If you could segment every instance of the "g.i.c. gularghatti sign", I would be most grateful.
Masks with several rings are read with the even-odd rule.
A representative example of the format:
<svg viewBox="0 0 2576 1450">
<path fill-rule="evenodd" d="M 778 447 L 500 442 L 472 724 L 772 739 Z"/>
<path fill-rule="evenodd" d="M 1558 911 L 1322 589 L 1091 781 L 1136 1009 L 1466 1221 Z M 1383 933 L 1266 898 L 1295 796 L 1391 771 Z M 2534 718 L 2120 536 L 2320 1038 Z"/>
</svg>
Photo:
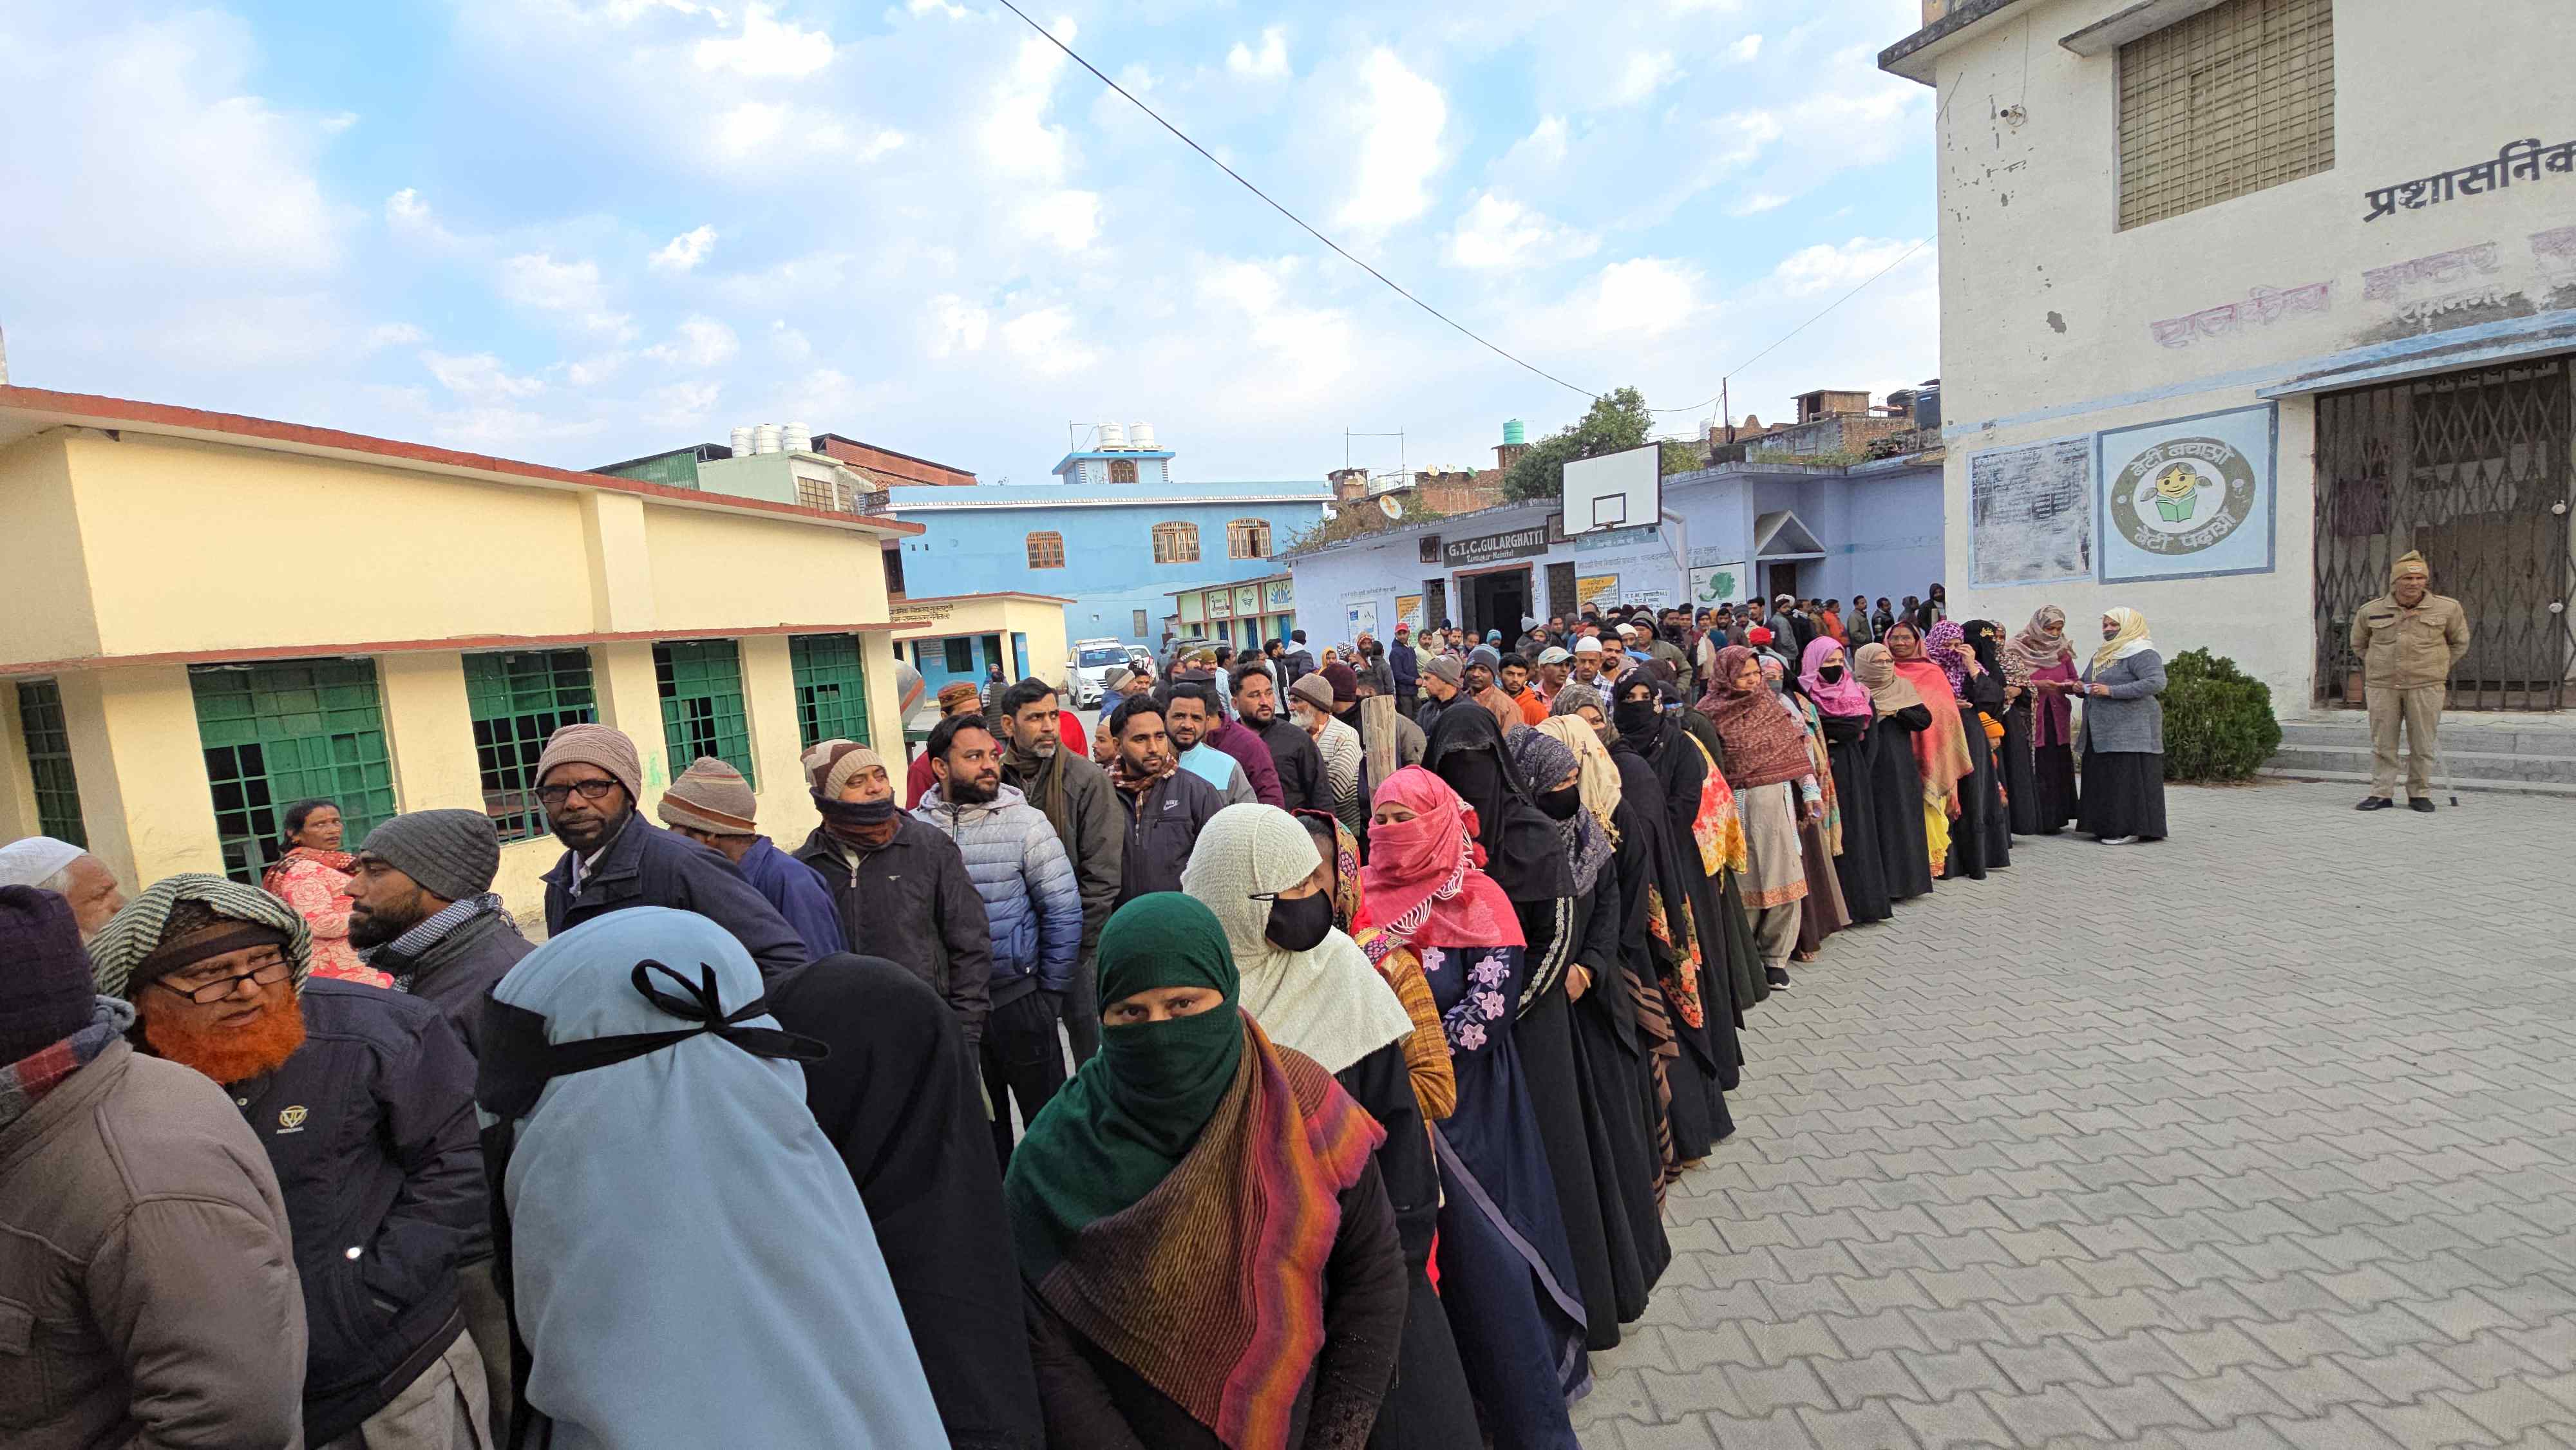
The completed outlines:
<svg viewBox="0 0 2576 1450">
<path fill-rule="evenodd" d="M 2507 143 L 2494 158 L 2366 192 L 2370 208 L 2364 219 L 2368 223 L 2402 208 L 2419 209 L 2451 200 L 2507 189 L 2514 181 L 2539 182 L 2544 172 L 2564 174 L 2576 171 L 2576 139 L 2546 147 L 2535 137 Z"/>
</svg>

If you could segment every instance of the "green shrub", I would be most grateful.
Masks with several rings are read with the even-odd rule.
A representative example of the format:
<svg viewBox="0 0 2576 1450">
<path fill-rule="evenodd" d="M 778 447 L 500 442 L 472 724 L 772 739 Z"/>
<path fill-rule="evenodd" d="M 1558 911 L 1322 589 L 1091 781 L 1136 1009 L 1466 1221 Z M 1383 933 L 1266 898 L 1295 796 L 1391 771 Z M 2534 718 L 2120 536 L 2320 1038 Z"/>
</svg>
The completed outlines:
<svg viewBox="0 0 2576 1450">
<path fill-rule="evenodd" d="M 2277 749 L 2283 736 L 2272 706 L 2268 685 L 2245 674 L 2233 661 L 2199 649 L 2182 654 L 2166 662 L 2167 684 L 2163 696 L 2165 749 L 2163 760 L 2164 778 L 2176 781 L 2235 781 L 2249 779 Z"/>
</svg>

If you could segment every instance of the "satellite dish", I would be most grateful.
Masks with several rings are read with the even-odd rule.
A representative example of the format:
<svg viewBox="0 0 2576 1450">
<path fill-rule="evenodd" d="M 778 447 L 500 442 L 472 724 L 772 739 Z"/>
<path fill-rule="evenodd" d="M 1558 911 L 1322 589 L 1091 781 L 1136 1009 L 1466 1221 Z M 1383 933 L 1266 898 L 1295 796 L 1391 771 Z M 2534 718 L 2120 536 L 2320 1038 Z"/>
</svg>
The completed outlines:
<svg viewBox="0 0 2576 1450">
<path fill-rule="evenodd" d="M 1400 521 L 1403 515 L 1403 511 L 1399 502 L 1393 496 L 1382 496 L 1379 500 L 1378 506 L 1382 514 L 1391 521 Z"/>
</svg>

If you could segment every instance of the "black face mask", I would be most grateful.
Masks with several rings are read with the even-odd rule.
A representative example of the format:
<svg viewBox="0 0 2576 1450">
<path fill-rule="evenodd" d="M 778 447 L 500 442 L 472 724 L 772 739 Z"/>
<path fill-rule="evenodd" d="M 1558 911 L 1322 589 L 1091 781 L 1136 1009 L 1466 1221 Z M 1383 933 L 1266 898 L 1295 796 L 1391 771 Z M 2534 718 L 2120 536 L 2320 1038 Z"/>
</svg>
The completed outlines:
<svg viewBox="0 0 2576 1450">
<path fill-rule="evenodd" d="M 1613 722 L 1621 736 L 1640 737 L 1652 733 L 1660 717 L 1660 711 L 1653 699 L 1628 699 L 1616 703 L 1613 712 Z"/>
<path fill-rule="evenodd" d="M 1318 892 L 1302 898 L 1273 898 L 1264 937 L 1287 951 L 1300 952 L 1311 950 L 1320 944 L 1333 927 L 1334 909 L 1332 897 L 1328 893 Z"/>
<path fill-rule="evenodd" d="M 1838 664 L 1821 666 L 1817 673 L 1820 680 L 1827 683 L 1837 683 L 1842 679 L 1845 672 L 1845 666 Z"/>
<path fill-rule="evenodd" d="M 1579 784 L 1566 786 L 1540 794 L 1537 799 L 1541 810 L 1552 819 L 1561 822 L 1571 819 L 1580 807 L 1580 793 Z"/>
</svg>

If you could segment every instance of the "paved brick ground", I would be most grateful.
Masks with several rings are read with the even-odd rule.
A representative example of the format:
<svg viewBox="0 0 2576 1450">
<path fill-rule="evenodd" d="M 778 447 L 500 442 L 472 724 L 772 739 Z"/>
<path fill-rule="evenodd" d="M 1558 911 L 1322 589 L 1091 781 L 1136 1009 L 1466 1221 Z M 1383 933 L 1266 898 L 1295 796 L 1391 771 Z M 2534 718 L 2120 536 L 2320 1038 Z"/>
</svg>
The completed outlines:
<svg viewBox="0 0 2576 1450">
<path fill-rule="evenodd" d="M 1670 1199 L 1676 1261 L 1626 1344 L 1594 1359 L 1599 1387 L 1575 1415 L 1585 1445 L 1602 1450 L 2135 1443 L 2159 1447 L 2576 1446 L 2576 934 L 2570 931 L 2576 807 L 2563 800 L 2476 796 L 2457 812 L 2356 814 L 2349 786 L 2272 785 L 2171 793 L 2174 841 L 2130 849 L 2057 838 L 2021 842 L 2010 872 L 1941 889 L 1890 924 L 1845 934 L 1752 1024 L 1748 1084 L 1731 1100 L 1740 1131 Z"/>
</svg>

